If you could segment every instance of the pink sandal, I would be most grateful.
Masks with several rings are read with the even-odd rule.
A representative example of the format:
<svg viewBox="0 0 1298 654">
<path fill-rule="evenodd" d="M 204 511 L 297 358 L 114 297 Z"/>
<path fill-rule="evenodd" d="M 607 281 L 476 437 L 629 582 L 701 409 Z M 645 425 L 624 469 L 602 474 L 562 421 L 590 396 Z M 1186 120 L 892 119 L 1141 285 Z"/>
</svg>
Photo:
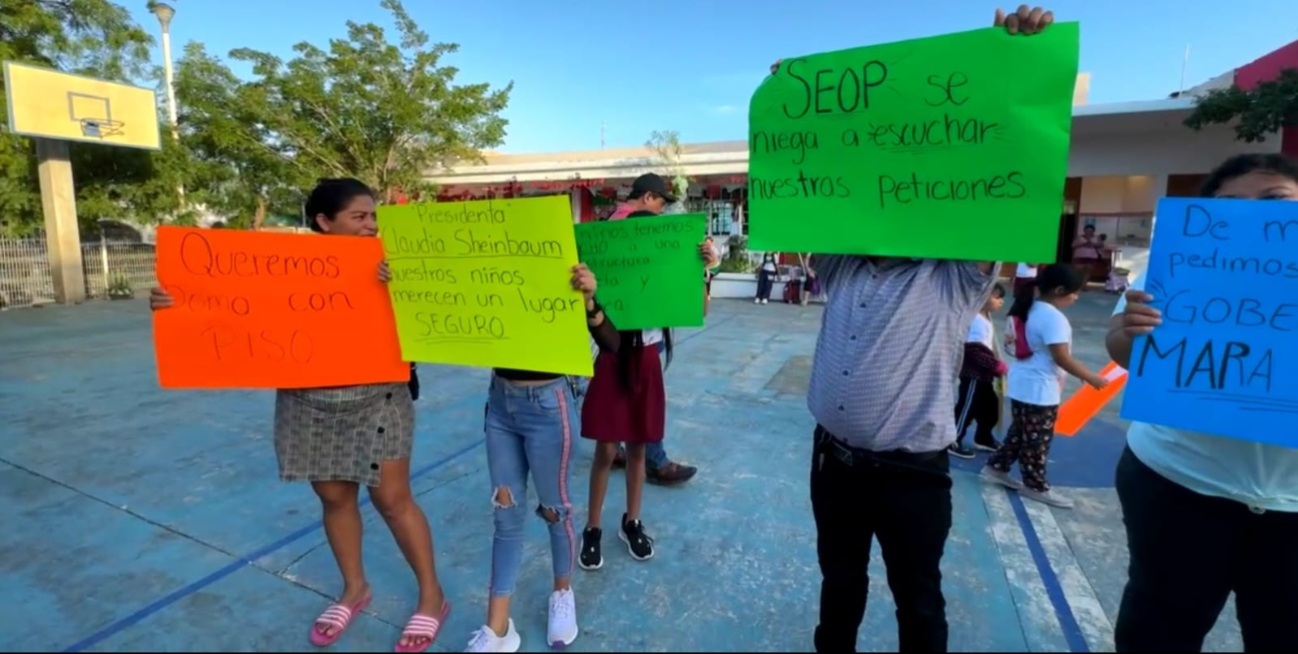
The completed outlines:
<svg viewBox="0 0 1298 654">
<path fill-rule="evenodd" d="M 420 614 L 413 615 L 402 632 L 401 638 L 423 638 L 427 640 L 420 645 L 402 645 L 399 640 L 393 651 L 402 654 L 422 653 L 428 650 L 436 640 L 442 626 L 450 614 L 451 606 L 449 602 L 444 602 L 444 606 L 440 616 L 436 618 Z"/>
<path fill-rule="evenodd" d="M 345 632 L 354 618 L 368 606 L 372 599 L 372 594 L 368 594 L 352 608 L 341 604 L 332 604 L 312 625 L 310 635 L 310 642 L 317 647 L 326 647 L 338 641 Z M 319 626 L 333 627 L 337 630 L 331 635 L 323 634 Z"/>
</svg>

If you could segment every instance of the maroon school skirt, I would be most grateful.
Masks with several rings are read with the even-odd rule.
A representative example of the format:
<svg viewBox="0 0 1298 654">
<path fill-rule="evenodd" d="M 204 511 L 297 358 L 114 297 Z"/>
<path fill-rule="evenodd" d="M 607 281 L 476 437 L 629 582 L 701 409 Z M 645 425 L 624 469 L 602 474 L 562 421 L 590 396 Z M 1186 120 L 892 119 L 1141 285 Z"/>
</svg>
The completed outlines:
<svg viewBox="0 0 1298 654">
<path fill-rule="evenodd" d="M 582 407 L 582 437 L 596 441 L 635 444 L 659 443 L 664 439 L 666 402 L 663 375 L 657 344 L 622 353 L 636 358 L 631 363 L 629 389 L 623 385 L 619 370 L 619 355 L 602 351 L 595 362 L 594 375 L 590 382 Z"/>
</svg>

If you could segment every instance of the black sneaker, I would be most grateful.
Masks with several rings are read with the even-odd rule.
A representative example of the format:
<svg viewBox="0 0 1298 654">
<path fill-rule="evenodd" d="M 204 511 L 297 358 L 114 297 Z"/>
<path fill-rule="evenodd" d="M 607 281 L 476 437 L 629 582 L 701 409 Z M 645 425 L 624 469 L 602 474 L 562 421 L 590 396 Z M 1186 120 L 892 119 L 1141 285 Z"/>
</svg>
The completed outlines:
<svg viewBox="0 0 1298 654">
<path fill-rule="evenodd" d="M 628 547 L 629 552 L 633 559 L 643 562 L 653 559 L 655 555 L 654 540 L 645 533 L 643 525 L 640 521 L 627 522 L 624 515 L 622 527 L 619 531 L 619 537 Z"/>
<path fill-rule="evenodd" d="M 949 446 L 949 451 L 950 455 L 959 458 L 968 460 L 973 459 L 976 457 L 975 451 L 962 443 L 955 443 Z"/>
<path fill-rule="evenodd" d="M 989 437 L 986 441 L 975 440 L 975 449 L 979 451 L 986 452 L 995 453 L 1001 448 L 1001 444 L 993 437 Z"/>
<path fill-rule="evenodd" d="M 584 530 L 582 551 L 580 555 L 579 564 L 582 569 L 588 571 L 594 571 L 602 569 L 604 565 L 604 560 L 602 554 L 602 529 L 590 529 Z"/>
</svg>

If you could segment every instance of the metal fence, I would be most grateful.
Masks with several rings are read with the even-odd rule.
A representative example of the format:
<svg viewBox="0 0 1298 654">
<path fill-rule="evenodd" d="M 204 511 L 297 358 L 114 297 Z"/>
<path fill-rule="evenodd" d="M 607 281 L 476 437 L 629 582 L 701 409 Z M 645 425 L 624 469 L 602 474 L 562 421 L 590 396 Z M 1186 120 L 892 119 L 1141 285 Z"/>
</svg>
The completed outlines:
<svg viewBox="0 0 1298 654">
<path fill-rule="evenodd" d="M 107 298 L 108 288 L 129 286 L 137 294 L 155 284 L 155 249 L 153 245 L 132 241 L 122 242 L 93 237 L 82 243 L 83 272 L 87 294 L 90 298 Z M 16 238 L 0 235 L 0 308 L 10 308 L 55 302 L 55 297 L 45 237 Z"/>
</svg>

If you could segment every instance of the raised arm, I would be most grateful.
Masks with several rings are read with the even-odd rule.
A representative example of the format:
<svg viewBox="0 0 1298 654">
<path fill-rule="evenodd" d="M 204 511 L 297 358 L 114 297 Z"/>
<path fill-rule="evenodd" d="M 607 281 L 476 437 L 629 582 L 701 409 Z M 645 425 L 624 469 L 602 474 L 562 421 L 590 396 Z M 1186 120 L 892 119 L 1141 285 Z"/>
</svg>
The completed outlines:
<svg viewBox="0 0 1298 654">
<path fill-rule="evenodd" d="M 572 269 L 573 274 L 572 283 L 573 288 L 582 292 L 584 296 L 588 330 L 601 350 L 616 353 L 620 346 L 621 338 L 615 326 L 608 317 L 603 308 L 595 298 L 597 287 L 597 281 L 593 273 L 583 264 L 579 264 Z"/>
</svg>

